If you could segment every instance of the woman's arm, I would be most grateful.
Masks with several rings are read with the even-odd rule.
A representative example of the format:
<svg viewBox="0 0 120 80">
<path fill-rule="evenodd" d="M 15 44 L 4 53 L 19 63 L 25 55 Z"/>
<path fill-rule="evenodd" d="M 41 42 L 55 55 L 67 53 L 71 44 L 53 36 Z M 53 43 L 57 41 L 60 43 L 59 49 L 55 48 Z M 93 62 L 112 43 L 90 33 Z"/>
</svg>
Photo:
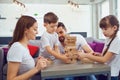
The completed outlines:
<svg viewBox="0 0 120 80">
<path fill-rule="evenodd" d="M 39 59 L 36 64 L 36 66 L 27 72 L 20 75 L 18 75 L 19 68 L 21 63 L 19 62 L 8 62 L 7 76 L 7 80 L 28 80 L 34 75 L 42 69 L 46 67 L 47 65 L 47 63 L 45 59 Z"/>
<path fill-rule="evenodd" d="M 18 72 L 20 64 L 19 62 L 8 62 L 8 66 L 7 75 L 7 80 L 29 80 L 30 77 L 34 75 L 34 74 L 38 72 L 39 71 L 35 68 L 34 68 L 31 70 L 21 75 L 18 75 Z"/>
</svg>

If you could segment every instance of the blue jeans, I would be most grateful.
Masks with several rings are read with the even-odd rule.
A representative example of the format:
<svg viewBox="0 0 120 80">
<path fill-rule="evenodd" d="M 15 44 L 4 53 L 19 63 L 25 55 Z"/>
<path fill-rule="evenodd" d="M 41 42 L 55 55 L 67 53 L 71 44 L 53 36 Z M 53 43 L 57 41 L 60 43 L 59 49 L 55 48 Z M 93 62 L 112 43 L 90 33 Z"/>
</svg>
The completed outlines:
<svg viewBox="0 0 120 80">
<path fill-rule="evenodd" d="M 96 80 L 98 79 L 94 76 L 96 75 L 89 75 L 87 78 L 87 80 Z M 115 77 L 111 77 L 111 80 L 119 80 L 119 77 L 117 76 Z M 107 79 L 107 76 L 106 77 Z"/>
<path fill-rule="evenodd" d="M 65 77 L 64 80 L 74 80 L 74 77 Z"/>
<path fill-rule="evenodd" d="M 96 80 L 98 79 L 94 76 L 96 75 L 88 75 L 87 78 L 87 80 Z"/>
<path fill-rule="evenodd" d="M 111 80 L 119 80 L 119 77 L 117 76 L 115 77 L 111 77 Z"/>
<path fill-rule="evenodd" d="M 98 75 L 98 80 L 107 80 L 107 76 L 105 75 Z M 119 77 L 117 76 L 113 76 L 115 77 L 111 76 L 111 80 L 119 80 Z"/>
</svg>

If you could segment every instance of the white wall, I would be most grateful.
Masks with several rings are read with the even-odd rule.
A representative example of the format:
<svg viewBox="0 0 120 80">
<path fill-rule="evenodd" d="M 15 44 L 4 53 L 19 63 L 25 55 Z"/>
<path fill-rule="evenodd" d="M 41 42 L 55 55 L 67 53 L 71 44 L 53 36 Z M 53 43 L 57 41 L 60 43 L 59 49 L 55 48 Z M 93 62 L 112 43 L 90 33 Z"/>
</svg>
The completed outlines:
<svg viewBox="0 0 120 80">
<path fill-rule="evenodd" d="M 30 15 L 34 17 L 38 20 L 39 26 L 39 34 L 37 35 L 41 35 L 42 34 L 44 30 L 43 23 L 43 18 L 44 14 L 50 11 L 55 13 L 59 18 L 59 21 L 65 22 L 64 23 L 66 26 L 68 30 L 68 32 L 87 32 L 89 38 L 91 36 L 92 36 L 91 18 L 91 6 L 89 5 L 80 5 L 78 10 L 76 10 L 67 5 L 58 5 L 50 4 L 52 5 L 48 4 L 26 4 L 26 9 L 24 9 L 14 4 L 0 4 L 0 13 L 1 17 L 5 17 L 8 19 L 0 19 L 0 36 L 12 36 L 13 31 L 16 23 L 18 19 L 16 19 L 16 17 L 20 17 L 22 13 L 23 14 Z M 34 14 L 36 14 L 37 12 L 38 16 L 34 16 Z"/>
</svg>

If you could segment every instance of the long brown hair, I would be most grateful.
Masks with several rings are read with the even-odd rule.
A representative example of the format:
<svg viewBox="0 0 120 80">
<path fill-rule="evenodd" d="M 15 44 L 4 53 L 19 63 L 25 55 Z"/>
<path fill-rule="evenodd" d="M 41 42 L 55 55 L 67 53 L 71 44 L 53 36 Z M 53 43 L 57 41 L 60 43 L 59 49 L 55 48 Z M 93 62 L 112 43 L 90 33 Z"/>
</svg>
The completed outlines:
<svg viewBox="0 0 120 80">
<path fill-rule="evenodd" d="M 116 36 L 117 33 L 119 29 L 119 22 L 117 18 L 113 15 L 108 15 L 110 16 L 107 16 L 101 19 L 100 24 L 99 25 L 101 29 L 109 27 L 110 24 L 111 27 L 116 26 L 117 26 L 117 29 L 113 35 L 111 40 L 107 46 L 107 47 L 103 53 L 104 56 L 108 50 L 110 46 L 110 45 Z"/>
<path fill-rule="evenodd" d="M 25 30 L 25 29 L 29 29 L 31 26 L 32 28 L 32 26 L 36 21 L 33 17 L 29 16 L 26 16 L 24 15 L 20 17 L 16 24 L 16 26 L 13 33 L 13 37 L 11 42 L 9 43 L 9 47 L 15 42 L 19 41 L 23 38 Z"/>
</svg>

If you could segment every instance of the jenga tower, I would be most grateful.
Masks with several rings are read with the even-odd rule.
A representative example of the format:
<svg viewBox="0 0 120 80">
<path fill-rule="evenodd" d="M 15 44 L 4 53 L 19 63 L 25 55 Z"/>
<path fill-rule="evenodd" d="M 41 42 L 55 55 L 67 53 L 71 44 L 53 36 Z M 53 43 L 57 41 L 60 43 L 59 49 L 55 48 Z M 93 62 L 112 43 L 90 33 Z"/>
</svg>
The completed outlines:
<svg viewBox="0 0 120 80">
<path fill-rule="evenodd" d="M 67 35 L 65 38 L 65 43 L 66 45 L 64 49 L 65 49 L 65 54 L 67 54 L 70 58 L 70 60 L 71 58 L 70 63 L 73 63 L 77 61 L 77 57 L 76 53 L 77 55 L 76 42 L 76 37 L 74 36 Z"/>
</svg>

